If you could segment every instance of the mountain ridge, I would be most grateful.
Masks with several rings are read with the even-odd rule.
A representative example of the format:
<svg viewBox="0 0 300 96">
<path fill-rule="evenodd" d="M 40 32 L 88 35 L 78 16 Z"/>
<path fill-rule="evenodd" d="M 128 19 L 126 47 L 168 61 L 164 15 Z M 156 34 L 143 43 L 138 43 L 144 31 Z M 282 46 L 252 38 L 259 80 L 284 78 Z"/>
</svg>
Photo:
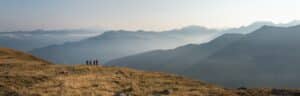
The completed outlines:
<svg viewBox="0 0 300 96">
<path fill-rule="evenodd" d="M 182 31 L 176 31 L 154 32 L 136 32 L 120 30 L 121 31 L 107 31 L 100 35 L 83 40 L 76 42 L 69 43 L 60 45 L 50 46 L 42 48 L 37 49 L 29 52 L 44 59 L 58 63 L 67 63 L 71 64 L 77 63 L 81 63 L 80 61 L 96 58 L 100 59 L 104 63 L 110 60 L 126 56 L 157 49 L 169 49 L 174 48 L 178 46 L 187 44 L 193 41 L 199 37 L 208 38 L 214 38 L 215 33 L 210 30 L 206 30 L 205 35 L 200 32 L 191 32 L 190 34 L 186 34 Z M 75 53 L 82 54 L 82 56 L 78 56 L 74 55 Z M 199 41 L 204 42 L 206 41 L 201 39 Z M 56 57 L 61 55 L 61 57 Z"/>
<path fill-rule="evenodd" d="M 154 71 L 159 71 L 175 73 L 197 79 L 199 79 L 228 87 L 237 87 L 241 86 L 256 87 L 262 87 L 266 86 L 278 88 L 284 86 L 287 88 L 297 88 L 296 83 L 300 78 L 297 78 L 298 68 L 297 62 L 300 57 L 298 54 L 300 46 L 296 43 L 300 40 L 300 25 L 295 26 L 285 27 L 263 26 L 257 30 L 239 38 L 231 43 L 224 43 L 223 47 L 214 51 L 201 59 L 199 54 L 207 54 L 204 52 L 209 52 L 208 50 L 202 51 L 195 45 L 189 45 L 177 48 L 179 49 L 184 49 L 183 54 L 178 50 L 174 52 L 174 50 L 162 50 L 133 55 L 114 60 L 113 60 L 107 64 L 110 65 L 125 66 L 138 69 Z M 196 58 L 194 62 L 191 63 L 191 58 Z M 181 57 L 180 58 L 172 59 L 175 56 Z M 180 54 L 169 54 L 179 52 Z M 202 44 L 198 46 L 203 46 L 206 44 Z M 182 65 L 178 67 L 176 64 Z M 279 76 L 287 76 L 283 78 Z M 207 48 L 212 49 L 217 47 Z M 218 41 L 218 38 L 214 39 Z M 185 66 L 190 65 L 192 66 Z"/>
<path fill-rule="evenodd" d="M 244 36 L 241 34 L 228 33 L 221 36 L 207 43 L 201 44 L 200 45 L 192 44 L 187 45 L 175 48 L 176 49 L 166 50 L 156 50 L 127 57 L 121 58 L 108 62 L 106 65 L 124 66 L 132 68 L 135 68 L 143 70 L 158 71 L 164 71 L 174 73 L 181 73 L 180 71 L 184 69 L 186 67 L 190 66 L 199 61 L 200 61 L 216 51 L 222 48 L 228 44 L 233 42 L 236 40 L 238 40 Z M 142 63 L 144 64 L 142 65 L 138 65 Z"/>
<path fill-rule="evenodd" d="M 193 66 L 189 69 L 190 73 L 185 74 L 201 73 L 197 75 L 203 78 L 202 79 L 207 80 L 217 84 L 221 84 L 225 86 L 242 86 L 240 85 L 256 87 L 265 86 L 276 87 L 280 87 L 284 86 L 289 88 L 293 88 L 298 87 L 292 84 L 295 84 L 294 80 L 298 80 L 300 78 L 292 77 L 296 75 L 296 73 L 297 65 L 298 60 L 296 58 L 300 57 L 297 52 L 298 52 L 297 48 L 300 48 L 296 42 L 300 40 L 298 37 L 300 36 L 299 29 L 300 31 L 300 26 L 288 27 L 270 27 L 266 26 L 258 30 L 245 36 L 245 37 L 238 41 L 230 45 L 210 56 L 206 59 Z M 223 80 L 224 76 L 226 76 L 233 79 L 232 76 L 234 77 L 234 80 Z M 209 75 L 213 75 L 216 77 L 209 77 L 208 74 L 202 74 L 204 73 L 215 73 Z M 280 78 L 280 76 L 287 76 L 286 79 Z M 290 82 L 285 81 L 288 79 Z M 252 77 L 248 77 L 249 74 Z M 198 77 L 196 76 L 190 76 L 193 77 Z"/>
</svg>

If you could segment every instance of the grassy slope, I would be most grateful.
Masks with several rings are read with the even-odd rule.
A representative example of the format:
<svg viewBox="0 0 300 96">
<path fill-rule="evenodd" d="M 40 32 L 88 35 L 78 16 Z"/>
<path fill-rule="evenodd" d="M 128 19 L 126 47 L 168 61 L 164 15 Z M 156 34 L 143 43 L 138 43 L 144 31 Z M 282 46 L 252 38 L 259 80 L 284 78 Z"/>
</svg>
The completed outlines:
<svg viewBox="0 0 300 96">
<path fill-rule="evenodd" d="M 64 65 L 56 65 L 27 54 L 13 50 L 4 48 L 0 48 L 0 96 L 123 96 L 119 93 L 128 94 L 124 96 L 163 96 L 165 95 L 170 96 L 239 96 L 300 96 L 300 90 L 282 89 L 252 89 L 242 90 L 224 89 L 220 87 L 188 79 L 178 76 L 161 73 L 139 71 L 126 68 L 110 67 L 101 67 L 81 65 L 72 66 Z"/>
<path fill-rule="evenodd" d="M 207 84 L 197 81 L 195 81 L 174 75 L 170 75 L 162 73 L 146 72 L 129 69 L 125 68 L 109 67 L 100 67 L 81 65 L 72 66 L 62 65 L 55 65 L 27 54 L 9 49 L 4 48 L 0 48 L 0 95 L 9 95 L 7 96 L 16 95 L 22 95 L 29 96 L 33 95 L 54 96 L 60 95 L 67 96 L 76 96 L 80 95 L 85 96 L 112 96 L 120 93 L 125 94 L 130 94 L 136 96 L 145 96 L 158 94 L 162 95 L 181 96 L 208 96 L 206 95 L 230 96 L 234 95 L 233 92 L 224 90 L 224 89 L 213 85 Z"/>
</svg>

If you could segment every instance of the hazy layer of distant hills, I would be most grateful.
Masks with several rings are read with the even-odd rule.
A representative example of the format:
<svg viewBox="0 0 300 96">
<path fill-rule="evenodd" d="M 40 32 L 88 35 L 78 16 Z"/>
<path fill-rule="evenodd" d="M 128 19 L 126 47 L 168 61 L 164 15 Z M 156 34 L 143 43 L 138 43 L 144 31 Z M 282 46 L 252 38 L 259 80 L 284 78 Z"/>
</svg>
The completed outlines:
<svg viewBox="0 0 300 96">
<path fill-rule="evenodd" d="M 172 49 L 181 46 L 189 44 L 201 44 L 209 41 L 225 33 L 237 33 L 246 34 L 254 31 L 264 25 L 281 26 L 288 26 L 298 24 L 294 22 L 286 24 L 274 24 L 270 22 L 258 22 L 247 26 L 236 28 L 226 29 L 222 30 L 210 29 L 204 27 L 196 26 L 190 26 L 179 29 L 172 30 L 159 32 L 149 31 L 127 31 L 123 30 L 113 31 L 108 31 L 103 34 L 86 39 L 76 42 L 62 44 L 58 45 L 54 45 L 36 49 L 30 52 L 35 55 L 51 61 L 57 63 L 74 64 L 83 63 L 89 59 L 100 59 L 101 63 L 105 63 L 111 60 L 144 52 L 161 49 Z"/>
<path fill-rule="evenodd" d="M 265 86 L 269 87 L 294 88 L 299 88 L 299 82 L 300 78 L 298 73 L 300 68 L 300 47 L 299 43 L 300 39 L 300 26 L 296 26 L 287 28 L 265 26 L 260 29 L 252 33 L 247 35 L 234 43 L 230 44 L 221 50 L 213 54 L 204 60 L 197 63 L 193 66 L 188 69 L 184 74 L 197 78 L 205 79 L 207 81 L 214 82 L 228 86 L 244 86 L 261 87 Z"/>
<path fill-rule="evenodd" d="M 70 42 L 77 41 L 88 38 L 92 36 L 98 35 L 102 33 L 102 31 L 98 31 L 80 30 L 35 30 L 33 31 L 25 31 L 5 32 L 0 32 L 0 46 L 7 47 L 15 49 L 24 51 L 28 51 L 32 50 L 36 48 L 46 47 L 50 45 L 58 44 L 62 44 L 66 42 Z"/>
<path fill-rule="evenodd" d="M 92 59 L 99 59 L 103 63 L 115 59 L 143 52 L 160 49 L 170 49 L 187 44 L 192 43 L 201 43 L 206 42 L 218 36 L 217 30 L 213 30 L 201 27 L 190 26 L 182 29 L 168 31 L 162 32 L 138 31 L 138 32 L 119 30 L 120 31 L 108 31 L 98 36 L 97 36 L 76 42 L 61 44 L 63 45 L 55 45 L 41 48 L 31 51 L 32 54 L 57 63 L 76 64 L 83 63 L 87 60 Z"/>
<path fill-rule="evenodd" d="M 300 63 L 300 47 L 299 43 L 300 39 L 300 26 L 284 27 L 264 26 L 259 29 L 246 35 L 238 34 L 226 34 L 215 39 L 208 43 L 197 45 L 187 45 L 171 50 L 159 50 L 126 57 L 114 60 L 108 63 L 108 65 L 123 66 L 146 70 L 171 72 L 195 78 L 204 80 L 208 82 L 220 84 L 229 87 L 237 87 L 241 86 L 256 87 L 267 87 L 290 88 L 298 88 L 300 78 L 298 73 L 300 68 L 299 61 Z"/>
<path fill-rule="evenodd" d="M 163 50 L 157 50 L 139 54 L 125 57 L 108 62 L 107 65 L 123 66 L 128 67 L 139 69 L 154 71 L 160 71 L 176 73 L 180 73 L 194 64 L 195 64 L 222 49 L 228 45 L 242 38 L 245 35 L 239 34 L 225 34 L 207 43 L 201 44 L 200 45 L 194 44 L 190 44 L 176 48 L 177 49 Z"/>
</svg>

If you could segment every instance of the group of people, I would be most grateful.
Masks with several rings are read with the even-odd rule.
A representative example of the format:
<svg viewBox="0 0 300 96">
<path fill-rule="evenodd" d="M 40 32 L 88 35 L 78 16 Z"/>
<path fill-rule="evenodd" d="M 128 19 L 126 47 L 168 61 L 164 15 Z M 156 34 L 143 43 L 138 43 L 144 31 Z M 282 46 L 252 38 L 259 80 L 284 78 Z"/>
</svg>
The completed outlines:
<svg viewBox="0 0 300 96">
<path fill-rule="evenodd" d="M 99 65 L 99 61 L 97 59 L 95 60 L 86 60 L 86 65 L 93 65 L 98 66 Z"/>
</svg>

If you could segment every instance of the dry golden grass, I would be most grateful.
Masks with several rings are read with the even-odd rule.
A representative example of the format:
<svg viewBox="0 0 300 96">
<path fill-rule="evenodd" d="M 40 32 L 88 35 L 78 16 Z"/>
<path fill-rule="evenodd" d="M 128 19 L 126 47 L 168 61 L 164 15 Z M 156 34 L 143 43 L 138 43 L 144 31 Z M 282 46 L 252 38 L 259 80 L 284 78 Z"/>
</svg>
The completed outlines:
<svg viewBox="0 0 300 96">
<path fill-rule="evenodd" d="M 40 96 L 111 96 L 119 94 L 124 94 L 134 96 L 152 96 L 157 95 L 161 96 L 165 95 L 172 96 L 209 96 L 207 95 L 216 96 L 230 96 L 234 94 L 216 86 L 184 78 L 179 76 L 164 74 L 165 73 L 149 72 L 139 71 L 126 68 L 110 67 L 106 67 L 79 65 L 73 66 L 52 64 L 48 62 L 27 54 L 13 50 L 4 48 L 0 48 L 0 91 L 0 95 L 12 95 L 33 96 L 31 95 Z"/>
<path fill-rule="evenodd" d="M 233 92 L 226 91 L 222 88 L 212 85 L 188 79 L 178 76 L 155 72 L 147 72 L 134 70 L 126 68 L 93 66 L 79 65 L 72 66 L 52 64 L 48 62 L 27 54 L 13 50 L 4 48 L 0 48 L 0 91 L 0 95 L 4 95 L 41 96 L 112 96 L 120 94 L 125 94 L 129 96 L 165 96 L 163 95 L 172 96 L 232 96 Z"/>
<path fill-rule="evenodd" d="M 83 65 L 76 65 L 72 66 L 68 65 L 56 65 L 27 54 L 13 50 L 4 48 L 0 48 L 0 96 L 272 96 L 270 95 L 276 91 L 269 89 L 260 89 L 238 90 L 226 90 L 217 86 L 189 79 L 174 75 L 155 72 L 145 72 L 126 68 L 112 67 L 89 66 Z"/>
</svg>

